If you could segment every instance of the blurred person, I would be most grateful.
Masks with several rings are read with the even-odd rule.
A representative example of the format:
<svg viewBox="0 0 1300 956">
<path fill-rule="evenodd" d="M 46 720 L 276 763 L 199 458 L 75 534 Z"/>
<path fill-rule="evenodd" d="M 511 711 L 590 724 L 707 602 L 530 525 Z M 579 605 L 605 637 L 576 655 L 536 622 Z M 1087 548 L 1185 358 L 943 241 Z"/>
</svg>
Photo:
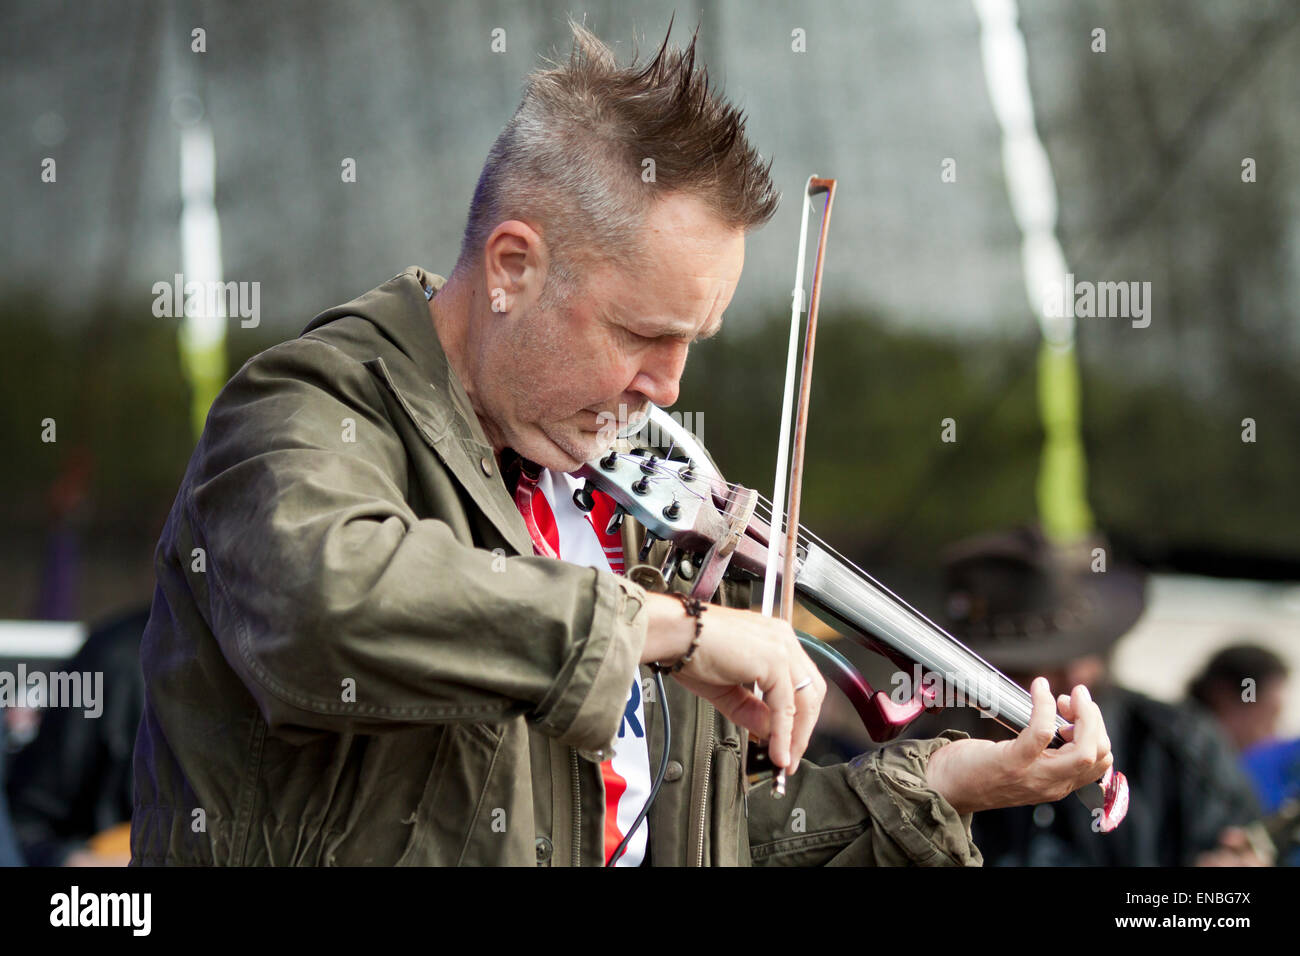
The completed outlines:
<svg viewBox="0 0 1300 956">
<path fill-rule="evenodd" d="M 14 867 L 24 865 L 24 860 L 12 825 L 5 788 L 6 770 L 9 759 L 5 721 L 0 718 L 0 867 Z"/>
<path fill-rule="evenodd" d="M 1076 761 L 1052 759 L 1027 731 L 1014 747 L 993 749 L 956 735 L 894 743 L 833 768 L 800 761 L 827 686 L 787 623 L 750 612 L 750 582 L 727 580 L 706 605 L 647 590 L 623 574 L 637 552 L 610 542 L 572 502 L 573 471 L 611 446 L 609 424 L 676 401 L 689 344 L 717 333 L 742 271 L 745 234 L 773 216 L 779 198 L 736 110 L 711 91 L 695 50 L 661 49 L 650 64 L 620 68 L 606 45 L 576 23 L 570 62 L 531 75 L 521 107 L 491 149 L 472 202 L 459 260 L 447 279 L 414 266 L 355 300 L 317 315 L 300 336 L 250 359 L 217 396 L 156 550 L 157 589 L 141 652 L 147 693 L 136 748 L 132 864 L 309 865 L 608 865 L 651 787 L 645 702 L 639 690 L 652 664 L 673 674 L 659 706 L 671 713 L 674 769 L 621 865 L 869 864 L 979 865 L 968 829 L 970 812 L 1072 790 L 1101 777 L 1111 764 L 1101 713 L 1081 688 L 1063 706 L 1037 686 L 1034 723 L 1045 724 L 1060 710 L 1077 715 Z M 791 775 L 787 800 L 744 784 L 749 734 Z M 818 832 L 787 840 L 789 807 L 805 806 Z M 654 156 L 657 175 L 644 180 L 642 159 Z"/>
<path fill-rule="evenodd" d="M 937 622 L 1022 687 L 1036 675 L 1045 675 L 1053 689 L 1087 685 L 1104 715 L 1115 761 L 1130 781 L 1130 807 L 1124 824 L 1109 834 L 1094 832 L 1090 811 L 1075 799 L 976 813 L 971 830 L 989 866 L 1163 866 L 1214 865 L 1229 860 L 1238 865 L 1260 865 L 1267 861 L 1267 848 L 1256 849 L 1238 829 L 1259 817 L 1259 805 L 1230 745 L 1213 721 L 1196 709 L 1164 703 L 1110 680 L 1110 661 L 1115 644 L 1135 625 L 1145 608 L 1145 576 L 1141 569 L 1111 562 L 1096 572 L 1098 538 L 1068 549 L 1053 547 L 1036 526 L 971 538 L 952 547 L 945 555 L 946 619 Z M 923 737 L 939 724 L 997 741 L 1011 733 L 973 708 L 959 707 L 923 715 L 908 731 Z"/>
<path fill-rule="evenodd" d="M 140 643 L 149 615 L 148 606 L 115 616 L 92 630 L 83 645 L 62 670 L 103 675 L 103 711 L 96 717 L 87 716 L 80 707 L 44 708 L 36 735 L 14 758 L 8 789 L 16 835 L 29 866 L 125 866 L 129 860 L 128 831 L 132 810 L 132 759 L 135 736 L 143 709 L 143 685 L 139 657 Z"/>
<path fill-rule="evenodd" d="M 1188 684 L 1188 697 L 1212 714 L 1239 752 L 1245 752 L 1258 744 L 1275 739 L 1285 700 L 1288 669 L 1282 658 L 1272 651 L 1258 645 L 1243 643 L 1226 647 L 1217 652 Z"/>
<path fill-rule="evenodd" d="M 78 619 L 81 544 L 86 502 L 94 471 L 94 457 L 84 445 L 75 446 L 60 466 L 59 473 L 50 486 L 47 495 L 47 510 L 49 527 L 37 601 L 33 616 L 37 620 L 74 620 Z"/>
<path fill-rule="evenodd" d="M 1300 865 L 1300 828 L 1297 824 L 1294 802 L 1300 799 L 1300 740 L 1276 740 L 1284 703 L 1289 670 L 1284 660 L 1271 650 L 1255 644 L 1239 643 L 1218 650 L 1188 685 L 1188 698 L 1213 715 L 1238 750 L 1242 768 L 1253 784 L 1265 816 L 1261 824 L 1277 845 L 1280 863 L 1291 866 Z"/>
</svg>

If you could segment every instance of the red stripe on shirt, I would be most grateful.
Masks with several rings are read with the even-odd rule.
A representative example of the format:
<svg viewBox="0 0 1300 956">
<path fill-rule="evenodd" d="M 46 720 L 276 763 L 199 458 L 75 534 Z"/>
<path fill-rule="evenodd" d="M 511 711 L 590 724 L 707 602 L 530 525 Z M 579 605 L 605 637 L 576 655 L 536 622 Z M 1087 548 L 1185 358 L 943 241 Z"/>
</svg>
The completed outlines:
<svg viewBox="0 0 1300 956">
<path fill-rule="evenodd" d="M 531 507 L 537 528 L 555 554 L 560 555 L 560 543 L 558 530 L 554 516 L 545 494 L 539 493 L 539 489 L 534 486 L 531 498 Z"/>
<path fill-rule="evenodd" d="M 592 497 L 595 506 L 586 517 L 602 546 L 613 572 L 622 575 L 625 572 L 621 532 L 617 530 L 611 534 L 604 533 L 617 506 L 615 500 L 601 490 L 593 490 Z"/>
<path fill-rule="evenodd" d="M 606 792 L 605 833 L 605 861 L 607 865 L 624 836 L 617 823 L 619 803 L 627 786 L 627 781 L 612 768 L 612 761 L 606 761 L 601 764 L 602 775 L 604 779 Z"/>
<path fill-rule="evenodd" d="M 538 554 L 560 557 L 560 541 L 557 522 L 546 495 L 534 484 L 527 489 L 522 478 L 515 499 Z M 600 543 L 611 571 L 620 575 L 625 572 L 621 532 L 604 533 L 617 506 L 612 498 L 598 490 L 593 493 L 594 508 L 584 517 Z M 618 827 L 619 804 L 627 789 L 627 780 L 614 770 L 612 759 L 601 762 L 601 771 L 606 790 L 604 838 L 605 861 L 608 865 L 625 834 Z"/>
</svg>

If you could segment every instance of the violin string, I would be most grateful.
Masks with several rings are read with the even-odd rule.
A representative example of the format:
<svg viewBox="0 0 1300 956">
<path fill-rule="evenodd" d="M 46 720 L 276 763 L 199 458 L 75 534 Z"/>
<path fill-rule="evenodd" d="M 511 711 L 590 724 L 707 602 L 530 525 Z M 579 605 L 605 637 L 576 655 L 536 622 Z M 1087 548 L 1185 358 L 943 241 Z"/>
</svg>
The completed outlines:
<svg viewBox="0 0 1300 956">
<path fill-rule="evenodd" d="M 842 560 L 847 561 L 839 552 L 801 523 L 796 539 L 797 543 L 807 548 L 810 543 L 815 543 L 824 550 Z M 665 479 L 675 479 L 683 490 L 693 496 L 702 500 L 704 496 L 681 480 L 679 473 L 663 466 L 660 461 L 656 461 L 650 466 Z M 703 474 L 693 474 L 693 479 L 705 481 L 716 490 L 724 490 L 729 493 L 738 489 L 752 491 L 738 484 Z M 756 511 L 770 528 L 772 527 L 773 505 L 769 498 L 756 491 Z M 619 456 L 638 461 L 645 461 L 634 456 Z M 786 516 L 783 514 L 781 524 L 784 525 Z M 775 535 L 780 533 L 779 529 L 771 533 Z M 880 582 L 873 582 L 880 586 Z"/>
<path fill-rule="evenodd" d="M 640 464 L 646 463 L 663 479 L 675 479 L 685 493 L 702 500 L 705 496 L 681 480 L 679 472 L 668 469 L 658 460 L 651 462 L 638 456 L 619 454 L 619 458 L 626 458 Z M 692 473 L 693 480 L 702 480 L 709 484 L 715 491 L 722 490 L 729 493 L 738 489 L 752 491 L 740 485 L 704 474 Z M 825 550 L 840 557 L 829 545 L 800 523 L 797 543 L 807 547 L 810 541 L 815 542 Z M 770 527 L 773 510 L 772 501 L 756 491 L 756 511 Z"/>
<path fill-rule="evenodd" d="M 814 544 L 836 560 L 830 563 L 830 574 L 841 577 L 841 584 L 860 584 L 865 581 L 876 591 L 910 614 L 917 623 L 936 640 L 943 642 L 930 647 L 954 645 L 993 675 L 1014 700 L 1023 703 L 1030 700 L 1030 695 L 1023 688 L 941 628 L 920 611 L 801 523 L 796 536 L 797 546 L 802 546 L 806 554 Z M 717 477 L 693 473 L 692 478 L 705 481 L 714 491 L 722 490 L 729 494 L 737 490 L 753 491 L 756 497 L 755 510 L 768 524 L 770 535 L 774 537 L 781 533 L 780 528 L 772 519 L 774 512 L 772 502 L 760 493 Z M 659 459 L 648 464 L 661 480 L 674 479 L 683 491 L 701 500 L 706 497 L 682 480 L 679 472 L 666 468 Z M 638 456 L 618 455 L 641 464 L 647 461 Z M 787 515 L 782 514 L 780 525 L 784 525 Z"/>
<path fill-rule="evenodd" d="M 796 538 L 797 545 L 803 545 L 806 549 L 813 543 L 855 571 L 915 614 L 924 615 L 829 544 L 801 523 Z M 756 509 L 768 524 L 772 537 L 783 532 L 772 520 L 774 508 L 771 501 L 759 492 L 754 492 L 756 496 Z M 656 460 L 649 465 L 664 478 L 675 479 L 681 488 L 696 498 L 703 499 L 703 495 L 682 481 L 679 473 L 663 466 L 661 461 Z M 753 491 L 735 483 L 711 476 L 695 473 L 692 478 L 703 480 L 715 488 L 731 492 L 736 490 Z M 637 456 L 619 455 L 641 463 L 647 461 Z M 788 515 L 782 514 L 780 524 L 784 525 Z"/>
<path fill-rule="evenodd" d="M 915 615 L 920 617 L 933 627 L 939 628 L 921 612 L 813 532 L 801 523 L 796 540 L 806 547 L 813 543 L 876 587 Z M 665 478 L 676 479 L 681 487 L 697 498 L 703 499 L 703 495 L 688 487 L 681 479 L 679 473 L 669 470 L 656 461 L 652 466 Z M 753 491 L 738 484 L 705 475 L 694 475 L 714 486 L 723 488 L 730 492 L 738 489 Z M 761 513 L 770 517 L 773 513 L 772 502 L 760 493 L 755 492 L 757 501 L 756 510 L 762 509 Z M 774 536 L 781 532 L 774 522 L 768 521 L 770 533 Z M 782 515 L 781 525 L 785 524 L 786 515 Z"/>
<path fill-rule="evenodd" d="M 979 680 L 980 676 L 991 677 L 995 682 L 995 694 L 1002 692 L 994 700 L 995 713 L 1007 712 L 1011 709 L 998 701 L 1010 701 L 1023 708 L 1023 721 L 1016 721 L 1021 730 L 1027 721 L 1033 702 L 1027 691 L 994 666 L 887 589 L 881 589 L 878 594 L 906 612 L 911 633 L 935 659 L 952 658 L 954 653 L 962 665 L 954 668 L 942 668 L 942 675 L 949 684 L 960 680 L 968 688 L 973 678 L 976 687 L 988 686 Z M 861 584 L 861 580 L 847 569 L 832 562 L 828 565 L 827 576 L 845 590 Z"/>
</svg>

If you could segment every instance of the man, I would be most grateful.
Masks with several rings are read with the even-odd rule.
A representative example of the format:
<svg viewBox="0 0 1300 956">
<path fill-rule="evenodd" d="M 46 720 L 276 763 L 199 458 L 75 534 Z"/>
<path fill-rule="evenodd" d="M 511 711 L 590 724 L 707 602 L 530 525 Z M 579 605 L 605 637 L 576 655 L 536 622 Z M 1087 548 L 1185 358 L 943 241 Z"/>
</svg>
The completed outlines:
<svg viewBox="0 0 1300 956">
<path fill-rule="evenodd" d="M 150 615 L 147 604 L 116 615 L 93 628 L 79 651 L 65 666 L 69 673 L 103 674 L 103 685 L 114 690 L 103 698 L 103 711 L 90 718 L 78 708 L 49 708 L 41 718 L 37 735 L 15 756 L 8 788 L 14 828 L 29 866 L 123 866 L 129 862 L 123 823 L 132 815 L 132 750 L 143 707 L 144 686 L 140 671 L 140 640 Z"/>
<path fill-rule="evenodd" d="M 1255 644 L 1241 643 L 1225 647 L 1216 652 L 1188 685 L 1188 697 L 1214 718 L 1240 754 L 1276 737 L 1286 698 L 1288 669 L 1284 660 L 1271 650 Z"/>
<path fill-rule="evenodd" d="M 667 707 L 673 727 L 667 775 L 644 824 L 646 842 L 621 864 L 980 864 L 968 827 L 973 810 L 1063 795 L 1101 777 L 1112 761 L 1101 715 L 1082 687 L 1060 704 L 1077 738 L 1061 751 L 1044 752 L 1055 709 L 1040 681 L 1033 728 L 1007 746 L 955 737 L 900 742 L 834 768 L 800 765 L 826 686 L 787 624 L 750 613 L 749 585 L 727 580 L 700 616 L 609 569 L 550 558 L 524 521 L 544 480 L 554 483 L 609 446 L 609 416 L 675 402 L 690 342 L 715 334 L 741 275 L 745 232 L 769 220 L 778 201 L 767 171 L 744 138 L 743 116 L 712 94 L 693 54 L 662 48 L 649 66 L 620 68 L 596 37 L 577 26 L 570 63 L 532 76 L 521 107 L 493 146 L 473 198 L 460 258 L 448 280 L 413 267 L 357 300 L 316 316 L 301 336 L 250 359 L 216 399 L 158 547 L 156 598 L 142 652 L 147 694 L 137 745 L 133 864 L 606 864 L 625 823 L 621 800 L 611 827 L 613 761 L 635 751 L 642 782 L 664 754 L 656 708 Z M 785 800 L 744 782 L 749 734 L 765 740 L 772 764 L 791 773 Z M 662 701 L 632 700 L 654 661 L 675 666 Z M 632 720 L 647 734 L 644 750 L 625 737 Z"/>
<path fill-rule="evenodd" d="M 1289 669 L 1285 661 L 1273 651 L 1255 644 L 1239 643 L 1218 650 L 1188 685 L 1188 698 L 1213 717 L 1238 752 L 1242 769 L 1253 785 L 1265 817 L 1262 824 L 1277 848 L 1279 865 L 1300 866 L 1300 740 L 1281 740 L 1277 736 L 1287 692 Z M 1236 865 L 1237 859 L 1222 850 L 1215 853 L 1227 865 Z"/>
<path fill-rule="evenodd" d="M 988 864 L 1007 866 L 1107 865 L 1118 866 L 1259 865 L 1261 859 L 1241 828 L 1258 817 L 1255 799 L 1231 749 L 1212 721 L 1192 708 L 1168 705 L 1109 679 L 1110 661 L 1115 645 L 1135 624 L 1145 608 L 1145 576 L 1139 569 L 1111 561 L 1108 567 L 1099 562 L 1093 548 L 1104 544 L 1099 537 L 1070 547 L 1052 545 L 1036 526 L 974 537 L 953 546 L 946 555 L 947 629 L 1022 687 L 1041 674 L 1054 686 L 1088 685 L 1106 718 L 1116 762 L 1131 784 L 1127 820 L 1113 833 L 1098 835 L 1088 810 L 1075 799 L 976 814 L 972 830 Z M 968 707 L 924 716 L 911 730 L 919 733 L 953 727 L 997 741 L 1010 735 L 1005 728 Z"/>
</svg>

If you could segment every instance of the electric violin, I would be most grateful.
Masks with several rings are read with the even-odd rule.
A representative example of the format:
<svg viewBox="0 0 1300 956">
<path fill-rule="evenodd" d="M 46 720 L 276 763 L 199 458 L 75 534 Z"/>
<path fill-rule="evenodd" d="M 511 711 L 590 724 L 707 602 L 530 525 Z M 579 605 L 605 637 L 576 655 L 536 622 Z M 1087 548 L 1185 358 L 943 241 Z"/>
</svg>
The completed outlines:
<svg viewBox="0 0 1300 956">
<path fill-rule="evenodd" d="M 851 702 L 873 741 L 893 740 L 926 709 L 940 709 L 944 701 L 960 699 L 1017 733 L 1028 726 L 1033 704 L 1029 693 L 797 521 L 815 333 L 826 235 L 836 180 L 810 177 L 805 190 L 774 496 L 771 500 L 750 489 L 725 481 L 694 434 L 653 404 L 645 420 L 671 441 L 668 456 L 657 456 L 652 448 L 611 449 L 586 463 L 576 474 L 586 482 L 574 495 L 577 505 L 590 511 L 594 489 L 609 495 L 617 506 L 607 530 L 613 531 L 626 514 L 635 518 L 647 531 L 639 557 L 644 566 L 656 541 L 669 542 L 658 568 L 640 568 L 640 584 L 663 590 L 676 578 L 689 582 L 692 595 L 705 602 L 714 596 L 726 573 L 763 581 L 763 612 L 771 615 L 778 585 L 782 619 L 792 620 L 795 591 L 812 611 L 832 626 L 911 674 L 922 675 L 902 697 L 874 689 L 852 663 L 830 645 L 801 633 L 801 644 Z M 810 199 L 821 193 L 826 195 L 803 353 L 799 409 L 786 489 L 786 472 L 795 349 L 803 301 L 802 279 Z M 1094 828 L 1104 833 L 1116 828 L 1128 810 L 1128 785 L 1123 775 L 1112 767 L 1101 780 L 1075 792 L 1094 814 Z M 1068 722 L 1058 714 L 1051 746 L 1062 747 Z M 773 779 L 774 796 L 784 793 L 784 771 Z"/>
<path fill-rule="evenodd" d="M 794 555 L 794 587 L 809 608 L 836 628 L 909 673 L 925 674 L 905 701 L 873 688 L 852 663 L 829 644 L 801 633 L 800 642 L 852 704 L 873 741 L 893 740 L 926 709 L 940 707 L 939 687 L 1017 733 L 1029 725 L 1032 703 L 1029 693 L 806 528 L 800 527 Z M 721 479 L 698 447 L 692 456 L 689 434 L 657 408 L 650 416 L 662 430 L 681 429 L 672 441 L 683 450 L 683 459 L 664 459 L 641 447 L 624 454 L 614 450 L 585 464 L 577 475 L 587 481 L 579 496 L 600 489 L 617 503 L 610 530 L 627 514 L 647 529 L 639 557 L 644 562 L 657 540 L 669 541 L 666 556 L 656 570 L 664 588 L 676 577 L 691 582 L 691 595 L 708 601 L 728 572 L 756 580 L 762 579 L 772 548 L 784 559 L 782 540 L 773 541 L 771 504 L 756 491 Z M 1076 792 L 1091 810 L 1101 810 L 1099 830 L 1106 832 L 1118 825 L 1128 807 L 1126 778 L 1112 768 L 1102 781 Z M 1059 730 L 1068 724 L 1058 713 L 1052 747 L 1065 744 Z"/>
</svg>

